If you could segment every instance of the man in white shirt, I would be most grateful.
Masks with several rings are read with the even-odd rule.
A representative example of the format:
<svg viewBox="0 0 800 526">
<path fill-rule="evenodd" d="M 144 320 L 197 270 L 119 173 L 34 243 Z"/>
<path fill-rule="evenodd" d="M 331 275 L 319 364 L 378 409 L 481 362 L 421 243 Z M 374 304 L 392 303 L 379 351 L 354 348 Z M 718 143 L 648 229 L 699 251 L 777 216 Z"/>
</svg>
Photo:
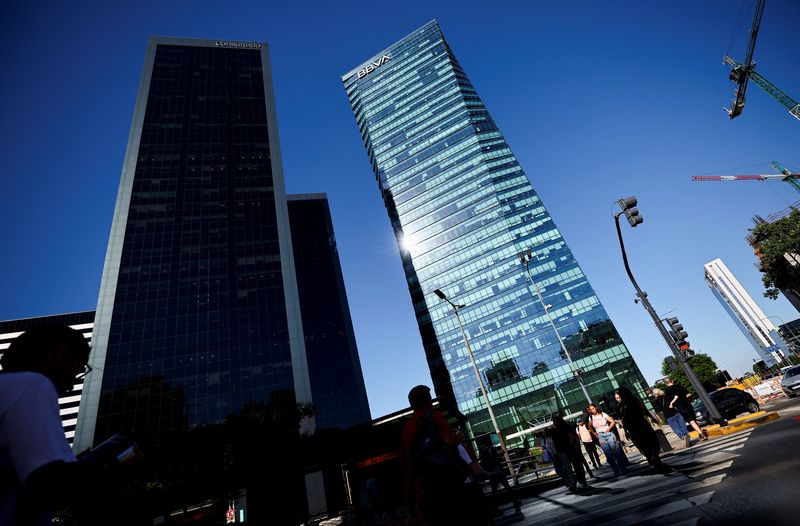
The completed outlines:
<svg viewBox="0 0 800 526">
<path fill-rule="evenodd" d="M 49 524 L 53 510 L 72 501 L 79 491 L 86 492 L 84 481 L 92 478 L 93 466 L 77 462 L 66 440 L 59 413 L 58 398 L 71 390 L 77 376 L 88 372 L 89 345 L 81 333 L 62 324 L 45 324 L 35 327 L 14 339 L 2 357 L 0 379 L 0 525 L 8 526 Z"/>
</svg>

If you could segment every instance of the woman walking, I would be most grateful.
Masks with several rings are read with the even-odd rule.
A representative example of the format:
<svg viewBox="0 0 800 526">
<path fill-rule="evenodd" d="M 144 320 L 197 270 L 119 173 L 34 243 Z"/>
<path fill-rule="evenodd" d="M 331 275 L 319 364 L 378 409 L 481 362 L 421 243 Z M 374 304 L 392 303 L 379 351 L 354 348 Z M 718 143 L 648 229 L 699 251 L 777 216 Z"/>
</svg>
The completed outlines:
<svg viewBox="0 0 800 526">
<path fill-rule="evenodd" d="M 615 392 L 619 397 L 619 406 L 624 424 L 632 441 L 649 463 L 659 473 L 667 473 L 672 470 L 660 460 L 660 445 L 656 434 L 647 419 L 658 421 L 645 407 L 641 401 L 626 387 L 621 387 Z"/>
<path fill-rule="evenodd" d="M 622 451 L 619 443 L 611 430 L 616 424 L 615 420 L 607 414 L 599 411 L 598 407 L 594 404 L 589 404 L 589 423 L 598 437 L 599 444 L 605 455 L 608 463 L 616 475 L 624 474 L 627 461 Z"/>
<path fill-rule="evenodd" d="M 575 479 L 581 486 L 587 487 L 585 465 L 588 467 L 581 452 L 579 442 L 570 425 L 566 423 L 561 415 L 557 415 L 552 418 L 553 428 L 553 440 L 558 451 L 562 455 L 564 462 L 568 463 L 574 473 Z"/>
<path fill-rule="evenodd" d="M 598 468 L 600 464 L 600 460 L 597 451 L 595 441 L 596 437 L 592 435 L 592 433 L 584 420 L 579 420 L 576 432 L 579 437 L 588 456 L 594 467 Z"/>
<path fill-rule="evenodd" d="M 669 405 L 669 401 L 666 399 L 664 391 L 658 388 L 653 389 L 655 409 L 663 414 L 667 423 L 678 438 L 683 441 L 686 447 L 690 447 L 691 443 L 688 434 L 687 425 L 684 418 L 674 407 Z"/>
</svg>

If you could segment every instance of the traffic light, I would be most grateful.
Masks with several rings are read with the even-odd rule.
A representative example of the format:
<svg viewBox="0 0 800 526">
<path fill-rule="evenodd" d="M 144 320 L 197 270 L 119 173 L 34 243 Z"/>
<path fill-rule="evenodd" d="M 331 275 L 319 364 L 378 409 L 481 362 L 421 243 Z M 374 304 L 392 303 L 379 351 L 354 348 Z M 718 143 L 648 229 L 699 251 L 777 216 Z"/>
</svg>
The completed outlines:
<svg viewBox="0 0 800 526">
<path fill-rule="evenodd" d="M 676 372 L 680 370 L 680 366 L 679 365 L 676 361 L 674 357 L 670 356 L 664 358 L 670 371 Z"/>
<path fill-rule="evenodd" d="M 636 205 L 638 202 L 635 196 L 631 196 L 617 201 L 617 202 L 621 208 L 631 227 L 635 227 L 643 222 L 643 219 Z"/>
<path fill-rule="evenodd" d="M 674 342 L 682 352 L 689 350 L 689 344 L 686 340 L 688 333 L 683 328 L 683 326 L 675 316 L 666 320 L 670 328 L 669 332 Z"/>
</svg>

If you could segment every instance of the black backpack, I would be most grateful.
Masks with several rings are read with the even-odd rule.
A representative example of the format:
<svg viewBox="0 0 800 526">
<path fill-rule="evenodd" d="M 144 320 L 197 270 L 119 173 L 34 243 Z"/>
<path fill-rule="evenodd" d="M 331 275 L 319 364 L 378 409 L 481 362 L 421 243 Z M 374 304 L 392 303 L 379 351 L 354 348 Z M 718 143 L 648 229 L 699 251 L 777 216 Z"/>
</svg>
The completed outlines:
<svg viewBox="0 0 800 526">
<path fill-rule="evenodd" d="M 411 458 L 414 474 L 432 486 L 462 485 L 467 475 L 466 466 L 460 457 L 457 448 L 447 445 L 440 435 L 438 429 L 432 420 L 430 412 L 424 416 L 419 417 L 417 428 L 411 447 Z"/>
</svg>

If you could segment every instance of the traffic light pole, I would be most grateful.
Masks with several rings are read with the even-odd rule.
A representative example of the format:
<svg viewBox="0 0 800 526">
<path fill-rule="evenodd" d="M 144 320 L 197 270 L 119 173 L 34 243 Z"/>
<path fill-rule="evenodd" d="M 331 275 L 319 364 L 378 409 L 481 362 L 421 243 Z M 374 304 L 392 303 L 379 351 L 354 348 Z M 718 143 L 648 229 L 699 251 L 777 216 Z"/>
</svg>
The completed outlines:
<svg viewBox="0 0 800 526">
<path fill-rule="evenodd" d="M 686 358 L 663 325 L 661 320 L 647 298 L 646 293 L 641 290 L 632 273 L 629 265 L 625 249 L 619 221 L 619 217 L 623 212 L 614 213 L 614 218 L 619 240 L 624 266 L 630 280 L 637 292 L 637 296 L 645 309 L 650 315 L 659 331 L 678 362 L 705 406 L 708 410 L 710 418 L 716 423 L 722 424 L 724 422 L 719 411 L 700 382 L 687 362 Z"/>
</svg>

